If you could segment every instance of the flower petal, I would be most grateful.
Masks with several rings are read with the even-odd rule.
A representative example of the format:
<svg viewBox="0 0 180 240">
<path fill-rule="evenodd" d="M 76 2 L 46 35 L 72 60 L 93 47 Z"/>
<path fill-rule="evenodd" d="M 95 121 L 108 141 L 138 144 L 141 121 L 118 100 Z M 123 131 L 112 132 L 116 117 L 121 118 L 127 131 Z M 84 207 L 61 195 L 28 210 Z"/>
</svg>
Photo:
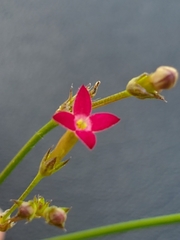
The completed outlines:
<svg viewBox="0 0 180 240">
<path fill-rule="evenodd" d="M 89 148 L 91 149 L 95 146 L 96 142 L 96 137 L 94 133 L 90 131 L 76 131 L 76 134 L 81 141 Z"/>
<path fill-rule="evenodd" d="M 68 112 L 64 111 L 60 111 L 60 112 L 55 113 L 52 118 L 58 123 L 69 129 L 73 131 L 75 131 L 74 115 Z"/>
<path fill-rule="evenodd" d="M 91 110 L 92 106 L 91 99 L 90 95 L 88 91 L 84 85 L 82 85 L 77 94 L 74 104 L 73 108 L 73 112 L 75 115 L 82 114 L 88 116 L 90 115 Z"/>
<path fill-rule="evenodd" d="M 112 114 L 108 113 L 97 113 L 92 115 L 88 118 L 91 120 L 92 126 L 92 131 L 95 131 L 93 132 L 104 130 L 112 126 L 118 122 L 121 121 L 119 120 L 121 119 L 116 116 Z"/>
</svg>

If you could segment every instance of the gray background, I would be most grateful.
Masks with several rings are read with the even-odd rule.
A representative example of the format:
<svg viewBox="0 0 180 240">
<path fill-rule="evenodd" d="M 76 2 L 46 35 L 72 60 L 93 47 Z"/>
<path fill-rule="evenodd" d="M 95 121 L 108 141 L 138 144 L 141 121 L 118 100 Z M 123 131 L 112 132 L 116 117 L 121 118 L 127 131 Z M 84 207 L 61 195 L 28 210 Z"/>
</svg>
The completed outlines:
<svg viewBox="0 0 180 240">
<path fill-rule="evenodd" d="M 99 78 L 102 82 L 97 97 L 103 97 L 124 89 L 129 79 L 144 72 L 152 72 L 160 65 L 171 65 L 180 70 L 180 27 L 180 1 L 126 0 L 18 0 L 1 0 L 0 5 L 0 122 L 0 170 L 4 167 L 30 137 L 44 124 L 48 122 L 56 108 L 66 99 L 71 83 L 73 83 L 75 90 L 82 84 L 95 83 Z M 169 103 L 152 100 L 139 100 L 131 98 L 121 101 L 100 109 L 100 111 L 109 111 L 121 117 L 121 122 L 113 128 L 98 134 L 98 142 L 96 148 L 91 152 L 79 142 L 68 156 L 72 156 L 71 162 L 59 172 L 41 182 L 33 191 L 28 200 L 36 194 L 42 195 L 47 199 L 53 199 L 53 204 L 61 206 L 73 206 L 68 218 L 66 227 L 69 232 L 140 218 L 180 212 L 180 174 L 179 121 L 180 115 L 179 106 L 180 102 L 179 85 L 174 89 L 163 93 Z M 17 199 L 35 175 L 41 158 L 49 147 L 55 144 L 64 132 L 64 128 L 58 127 L 44 137 L 5 182 L 0 188 L 0 206 L 5 209 L 10 207 L 9 199 Z M 35 220 L 29 224 L 20 223 L 7 233 L 7 240 L 40 239 L 65 233 L 54 226 L 45 225 L 42 220 Z M 135 231 L 116 236 L 103 237 L 103 239 L 140 240 L 179 240 L 180 232 L 180 225 L 175 225 L 145 230 Z"/>
</svg>

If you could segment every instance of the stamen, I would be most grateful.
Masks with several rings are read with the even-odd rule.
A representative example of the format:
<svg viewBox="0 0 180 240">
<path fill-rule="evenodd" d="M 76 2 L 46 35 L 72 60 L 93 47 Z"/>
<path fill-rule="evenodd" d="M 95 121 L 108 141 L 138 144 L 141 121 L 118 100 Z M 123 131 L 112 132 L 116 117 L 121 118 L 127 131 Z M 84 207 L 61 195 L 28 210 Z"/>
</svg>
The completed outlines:
<svg viewBox="0 0 180 240">
<path fill-rule="evenodd" d="M 78 129 L 83 130 L 87 128 L 87 123 L 82 119 L 80 119 L 76 121 L 76 125 Z"/>
</svg>

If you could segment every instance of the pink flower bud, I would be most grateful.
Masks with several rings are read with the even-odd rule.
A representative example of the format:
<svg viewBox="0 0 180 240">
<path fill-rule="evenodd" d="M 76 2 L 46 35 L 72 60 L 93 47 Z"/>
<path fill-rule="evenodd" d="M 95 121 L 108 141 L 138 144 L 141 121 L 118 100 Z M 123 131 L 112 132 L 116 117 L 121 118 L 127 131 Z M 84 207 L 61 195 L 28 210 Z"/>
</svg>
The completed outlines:
<svg viewBox="0 0 180 240">
<path fill-rule="evenodd" d="M 178 73 L 176 69 L 172 67 L 166 66 L 160 66 L 162 67 L 158 67 L 155 72 L 150 75 L 150 82 L 151 82 L 153 86 L 156 91 L 160 91 L 164 89 L 170 89 L 174 87 L 176 85 L 178 77 Z"/>
<path fill-rule="evenodd" d="M 61 228 L 64 228 L 65 222 L 67 218 L 67 216 L 66 212 L 63 208 L 59 208 L 55 206 L 50 206 L 52 207 L 49 207 L 45 210 L 44 217 L 47 223 L 52 224 L 50 225 L 54 225 Z"/>
<path fill-rule="evenodd" d="M 18 216 L 22 218 L 25 218 L 26 219 L 30 217 L 34 212 L 34 210 L 32 206 L 27 202 L 23 202 L 19 208 Z"/>
<path fill-rule="evenodd" d="M 36 205 L 33 201 L 23 202 L 17 200 L 17 202 L 15 199 L 15 203 L 19 206 L 18 208 L 18 212 L 16 216 L 17 217 L 21 219 L 28 219 L 26 220 L 31 221 L 36 215 L 37 206 Z"/>
</svg>

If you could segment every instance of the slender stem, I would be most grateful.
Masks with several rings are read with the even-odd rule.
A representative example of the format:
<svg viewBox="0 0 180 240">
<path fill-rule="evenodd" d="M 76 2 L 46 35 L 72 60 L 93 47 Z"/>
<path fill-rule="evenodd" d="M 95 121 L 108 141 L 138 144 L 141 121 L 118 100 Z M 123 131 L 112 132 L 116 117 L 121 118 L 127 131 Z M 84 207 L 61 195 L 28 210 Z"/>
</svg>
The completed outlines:
<svg viewBox="0 0 180 240">
<path fill-rule="evenodd" d="M 47 133 L 58 125 L 55 121 L 51 120 L 46 124 L 33 135 L 30 139 L 22 148 L 9 163 L 5 168 L 0 174 L 0 184 L 4 183 L 3 182 L 13 170 L 21 161 L 27 154 L 38 141 Z"/>
<path fill-rule="evenodd" d="M 47 240 L 75 240 L 88 239 L 97 237 L 101 237 L 107 235 L 121 233 L 137 229 L 149 228 L 152 227 L 171 224 L 178 223 L 180 222 L 180 214 L 170 214 L 172 215 L 158 216 L 159 217 L 146 218 L 138 220 L 134 220 L 126 222 L 115 224 L 110 225 L 96 228 L 82 231 L 65 235 L 64 236 L 60 236 L 44 239 Z"/>
<path fill-rule="evenodd" d="M 23 193 L 19 198 L 18 200 L 21 201 L 23 201 L 29 194 L 32 190 L 42 179 L 43 178 L 41 174 L 38 173 L 26 189 Z M 5 220 L 8 216 L 12 214 L 15 209 L 17 208 L 17 204 L 13 204 L 12 206 L 3 217 L 3 220 Z"/>
<path fill-rule="evenodd" d="M 118 101 L 128 97 L 132 97 L 131 96 L 125 89 L 124 91 L 120 92 L 117 93 L 101 99 L 96 101 L 93 101 L 92 107 L 93 109 L 107 105 L 116 101 Z"/>
</svg>

